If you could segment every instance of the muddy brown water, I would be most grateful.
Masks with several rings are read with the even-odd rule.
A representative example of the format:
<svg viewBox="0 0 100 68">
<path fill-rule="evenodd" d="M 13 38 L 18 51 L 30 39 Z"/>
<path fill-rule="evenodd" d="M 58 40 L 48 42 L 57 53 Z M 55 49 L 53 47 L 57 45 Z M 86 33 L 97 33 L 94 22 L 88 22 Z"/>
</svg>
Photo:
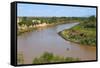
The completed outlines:
<svg viewBox="0 0 100 68">
<path fill-rule="evenodd" d="M 41 55 L 45 52 L 51 52 L 56 55 L 67 57 L 79 58 L 82 60 L 80 61 L 92 60 L 96 60 L 96 49 L 95 47 L 85 46 L 73 43 L 69 41 L 64 40 L 64 39 L 57 34 L 60 30 L 61 31 L 65 29 L 68 29 L 78 24 L 79 23 L 71 23 L 69 24 L 65 24 L 59 25 L 48 27 L 43 27 L 31 32 L 25 33 L 19 36 L 18 37 L 17 42 L 18 46 L 17 44 L 17 49 L 18 53 L 22 53 L 24 58 L 24 64 L 32 64 L 32 60 L 36 57 L 42 56 Z"/>
</svg>

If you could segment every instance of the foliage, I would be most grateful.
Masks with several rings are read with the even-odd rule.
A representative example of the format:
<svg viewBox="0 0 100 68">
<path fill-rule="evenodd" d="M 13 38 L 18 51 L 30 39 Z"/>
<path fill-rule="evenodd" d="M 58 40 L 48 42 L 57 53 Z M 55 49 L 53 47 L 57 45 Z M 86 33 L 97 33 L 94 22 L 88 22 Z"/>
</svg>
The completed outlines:
<svg viewBox="0 0 100 68">
<path fill-rule="evenodd" d="M 36 64 L 47 63 L 60 62 L 66 62 L 79 61 L 79 58 L 66 57 L 65 58 L 63 57 L 57 56 L 52 53 L 46 52 L 38 58 L 36 58 L 33 60 L 33 64 Z"/>
<path fill-rule="evenodd" d="M 42 25 L 43 22 L 44 23 L 50 24 L 63 23 L 75 22 L 76 20 L 76 22 L 80 20 L 80 19 L 84 19 L 83 18 L 73 17 L 18 17 L 23 20 L 18 24 L 20 25 L 24 24 L 28 25 L 32 25 L 32 23 L 33 25 L 32 20 L 40 20 Z"/>
<path fill-rule="evenodd" d="M 26 17 L 22 17 L 22 21 L 18 23 L 20 26 L 24 24 L 25 25 L 29 26 L 33 24 L 32 23 L 31 19 L 29 19 Z"/>
<path fill-rule="evenodd" d="M 74 42 L 86 45 L 96 45 L 96 18 L 93 16 L 91 16 L 89 17 L 83 21 L 78 25 L 73 27 L 70 29 L 59 32 L 59 33 L 64 39 Z"/>
</svg>

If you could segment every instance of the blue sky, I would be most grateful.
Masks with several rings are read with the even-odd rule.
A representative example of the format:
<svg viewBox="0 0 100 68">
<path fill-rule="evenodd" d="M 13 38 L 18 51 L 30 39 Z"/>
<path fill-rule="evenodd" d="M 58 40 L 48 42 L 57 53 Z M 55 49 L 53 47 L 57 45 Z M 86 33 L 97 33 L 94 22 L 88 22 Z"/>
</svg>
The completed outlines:
<svg viewBox="0 0 100 68">
<path fill-rule="evenodd" d="M 45 5 L 30 4 L 26 4 L 18 3 L 17 6 L 17 16 L 55 16 L 62 17 L 60 16 L 71 17 L 85 17 L 93 15 L 97 16 L 96 15 L 96 8 L 86 7 L 76 7 L 72 6 L 74 7 L 70 6 L 59 6 Z"/>
</svg>

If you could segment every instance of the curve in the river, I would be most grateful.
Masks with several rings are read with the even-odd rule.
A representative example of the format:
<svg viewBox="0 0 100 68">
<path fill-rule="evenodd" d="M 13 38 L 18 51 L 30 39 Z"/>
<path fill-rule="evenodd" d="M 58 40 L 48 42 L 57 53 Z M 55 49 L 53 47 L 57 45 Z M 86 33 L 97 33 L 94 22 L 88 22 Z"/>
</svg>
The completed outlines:
<svg viewBox="0 0 100 68">
<path fill-rule="evenodd" d="M 18 37 L 17 44 L 18 42 L 18 53 L 21 52 L 19 53 L 23 53 L 24 57 L 24 61 L 25 59 L 24 63 L 27 64 L 31 64 L 33 59 L 35 58 L 33 57 L 38 57 L 44 53 L 45 52 L 51 52 L 55 54 L 56 55 L 58 55 L 68 57 L 80 58 L 82 61 L 89 60 L 95 60 L 96 58 L 96 48 L 94 47 L 84 46 L 70 42 L 65 40 L 57 34 L 58 32 L 63 30 L 66 29 L 71 28 L 71 27 L 76 25 L 79 23 L 72 23 L 68 24 L 64 24 L 50 27 L 39 28 L 38 30 L 31 32 L 23 34 L 19 36 Z M 69 50 L 66 49 L 69 48 Z"/>
</svg>

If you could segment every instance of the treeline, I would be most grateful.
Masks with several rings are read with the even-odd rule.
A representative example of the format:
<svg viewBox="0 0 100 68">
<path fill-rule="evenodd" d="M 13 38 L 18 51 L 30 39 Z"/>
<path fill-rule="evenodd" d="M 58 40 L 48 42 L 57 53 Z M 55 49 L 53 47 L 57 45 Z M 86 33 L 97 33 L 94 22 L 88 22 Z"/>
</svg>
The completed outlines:
<svg viewBox="0 0 100 68">
<path fill-rule="evenodd" d="M 96 17 L 95 16 L 91 16 L 89 17 L 88 17 L 82 21 L 81 20 L 80 24 L 75 26 L 70 29 L 67 29 L 63 31 L 59 32 L 59 33 L 64 39 L 77 43 L 85 45 L 89 45 L 94 46 L 96 45 Z"/>
<path fill-rule="evenodd" d="M 78 22 L 85 19 L 85 17 L 17 17 L 22 20 L 22 21 L 18 23 L 21 27 L 22 24 L 24 24 L 28 26 L 36 24 L 43 24 L 41 23 L 51 24 L 64 23 L 77 22 Z M 33 23 L 32 20 L 36 20 L 38 20 Z M 38 22 L 39 21 L 41 22 Z"/>
<path fill-rule="evenodd" d="M 89 17 L 83 21 L 82 22 L 81 24 L 80 22 L 80 26 L 83 26 L 85 28 L 96 28 L 96 17 L 95 16 L 91 16 Z"/>
</svg>

